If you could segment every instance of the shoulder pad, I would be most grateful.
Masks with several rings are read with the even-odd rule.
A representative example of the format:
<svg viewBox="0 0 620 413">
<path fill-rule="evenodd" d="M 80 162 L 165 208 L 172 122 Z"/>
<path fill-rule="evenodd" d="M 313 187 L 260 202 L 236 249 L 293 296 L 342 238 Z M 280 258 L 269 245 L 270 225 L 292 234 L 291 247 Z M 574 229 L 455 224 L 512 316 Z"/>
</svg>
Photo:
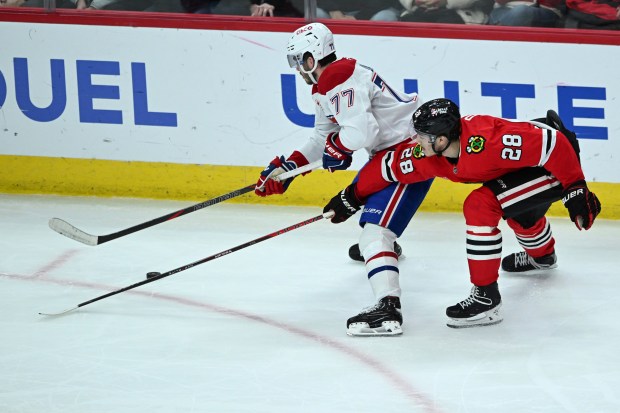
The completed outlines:
<svg viewBox="0 0 620 413">
<path fill-rule="evenodd" d="M 356 63 L 356 59 L 344 58 L 336 61 L 328 65 L 322 73 L 319 79 L 317 87 L 318 93 L 325 95 L 329 91 L 348 80 L 352 75 L 354 71 Z"/>
</svg>

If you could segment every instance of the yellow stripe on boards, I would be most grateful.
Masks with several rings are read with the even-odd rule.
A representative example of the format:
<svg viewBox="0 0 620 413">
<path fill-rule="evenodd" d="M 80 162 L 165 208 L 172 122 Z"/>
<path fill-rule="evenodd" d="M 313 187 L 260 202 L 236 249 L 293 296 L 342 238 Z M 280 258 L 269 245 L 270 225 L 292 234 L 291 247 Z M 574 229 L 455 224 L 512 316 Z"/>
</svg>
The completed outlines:
<svg viewBox="0 0 620 413">
<path fill-rule="evenodd" d="M 256 182 L 262 167 L 247 167 L 102 160 L 0 155 L 0 192 L 26 194 L 50 194 L 75 196 L 126 197 L 202 201 L 242 188 Z M 260 198 L 251 193 L 234 198 L 226 202 L 256 203 L 278 205 L 290 205 L 323 206 L 333 196 L 352 181 L 356 171 L 340 171 L 333 174 L 323 170 L 317 170 L 305 176 L 297 177 L 285 195 Z M 442 179 L 436 179 L 421 207 L 422 212 L 461 212 L 464 198 L 479 185 L 458 184 Z M 620 184 L 591 182 L 588 187 L 601 199 L 602 209 L 601 218 L 620 219 Z M 548 215 L 567 217 L 567 213 L 561 203 L 554 203 Z"/>
</svg>

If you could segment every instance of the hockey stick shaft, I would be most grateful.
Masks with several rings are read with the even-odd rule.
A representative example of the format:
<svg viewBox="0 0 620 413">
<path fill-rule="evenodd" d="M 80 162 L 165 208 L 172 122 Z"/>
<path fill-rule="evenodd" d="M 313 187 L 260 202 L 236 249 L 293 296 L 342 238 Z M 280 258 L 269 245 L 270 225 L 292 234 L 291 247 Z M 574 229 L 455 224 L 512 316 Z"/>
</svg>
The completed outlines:
<svg viewBox="0 0 620 413">
<path fill-rule="evenodd" d="M 56 313 L 46 313 L 40 312 L 39 315 L 54 316 L 61 315 L 101 300 L 118 294 L 141 286 L 189 269 L 201 264 L 208 262 L 259 243 L 302 227 L 325 218 L 329 219 L 333 213 L 326 213 L 311 218 L 271 233 L 232 248 L 222 251 L 218 253 L 171 270 L 151 278 L 149 278 L 125 287 L 99 296 L 83 302 L 72 308 Z"/>
<path fill-rule="evenodd" d="M 52 218 L 49 222 L 49 227 L 53 230 L 67 237 L 90 246 L 95 246 L 142 230 L 196 211 L 236 197 L 252 191 L 256 185 L 249 185 L 245 187 L 214 198 L 170 213 L 159 217 L 113 233 L 105 235 L 92 235 L 85 232 L 65 221 L 58 218 Z M 279 180 L 284 180 L 320 167 L 322 164 L 321 160 L 282 174 L 276 177 Z"/>
</svg>

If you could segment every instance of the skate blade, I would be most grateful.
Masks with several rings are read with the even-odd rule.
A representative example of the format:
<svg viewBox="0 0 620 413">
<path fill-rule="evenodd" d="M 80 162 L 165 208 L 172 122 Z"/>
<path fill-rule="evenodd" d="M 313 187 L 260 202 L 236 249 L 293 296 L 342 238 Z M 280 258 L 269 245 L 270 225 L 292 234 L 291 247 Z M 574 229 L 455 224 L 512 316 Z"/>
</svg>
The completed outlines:
<svg viewBox="0 0 620 413">
<path fill-rule="evenodd" d="M 524 270 L 510 270 L 502 268 L 502 272 L 503 271 L 510 274 L 523 274 L 525 273 L 530 274 L 543 273 L 549 270 L 554 269 L 558 267 L 558 263 L 548 266 L 540 268 L 535 268 Z"/>
<path fill-rule="evenodd" d="M 362 336 L 366 337 L 371 336 L 377 337 L 386 336 L 391 336 L 402 335 L 402 329 L 400 324 L 396 321 L 384 321 L 380 327 L 370 328 L 368 323 L 353 323 L 348 327 L 347 331 L 347 335 L 352 336 Z"/>
<path fill-rule="evenodd" d="M 499 312 L 500 304 L 498 306 L 487 312 L 479 314 L 470 318 L 460 319 L 449 318 L 446 326 L 453 328 L 466 328 L 482 326 L 492 325 L 500 323 L 503 319 Z"/>
</svg>

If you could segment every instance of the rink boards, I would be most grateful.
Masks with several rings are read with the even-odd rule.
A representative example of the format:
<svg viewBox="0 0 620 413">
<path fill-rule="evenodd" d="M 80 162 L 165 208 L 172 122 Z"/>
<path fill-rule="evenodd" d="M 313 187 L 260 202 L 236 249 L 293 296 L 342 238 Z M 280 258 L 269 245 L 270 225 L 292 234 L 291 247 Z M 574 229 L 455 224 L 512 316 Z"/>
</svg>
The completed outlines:
<svg viewBox="0 0 620 413">
<path fill-rule="evenodd" d="M 212 165 L 192 165 L 161 163 L 6 156 L 0 156 L 0 184 L 1 192 L 10 193 L 55 194 L 84 196 L 129 197 L 202 201 L 228 193 L 256 182 L 262 168 Z M 339 191 L 351 182 L 355 175 L 356 171 L 342 171 L 334 174 L 319 170 L 298 178 L 284 195 L 265 198 L 260 198 L 251 193 L 234 198 L 226 202 L 257 203 L 279 205 L 305 205 L 322 207 Z M 441 179 L 436 179 L 420 210 L 430 212 L 460 212 L 465 198 L 477 185 L 460 184 Z M 620 219 L 620 184 L 589 182 L 590 188 L 597 193 L 603 204 L 602 218 Z M 567 216 L 565 209 L 559 202 L 551 207 L 550 215 Z"/>
<path fill-rule="evenodd" d="M 50 25 L 39 16 L 13 17 L 0 13 L 0 37 L 13 39 L 0 45 L 0 192 L 191 199 L 210 198 L 256 182 L 259 171 L 276 155 L 287 154 L 304 143 L 312 132 L 313 108 L 307 87 L 287 65 L 283 50 L 290 32 L 300 24 L 298 20 L 259 26 L 245 22 L 225 25 L 202 19 L 185 20 L 169 17 L 138 23 L 115 16 L 114 24 L 100 16 L 79 25 L 72 23 L 67 12 Z M 595 36 L 586 31 L 560 37 L 552 30 L 530 32 L 487 30 L 455 32 L 430 25 L 428 30 L 395 29 L 396 25 L 351 25 L 331 23 L 339 56 L 352 56 L 377 70 L 393 88 L 420 93 L 423 100 L 444 96 L 460 103 L 463 113 L 486 113 L 516 120 L 540 117 L 551 107 L 579 134 L 585 174 L 603 201 L 603 217 L 620 218 L 618 189 L 620 172 L 614 157 L 620 150 L 617 134 L 620 128 L 618 95 L 620 84 L 613 65 L 600 65 L 601 61 L 620 61 L 620 37 L 607 34 Z M 352 171 L 335 174 L 316 172 L 296 181 L 286 196 L 267 202 L 320 205 L 350 181 L 366 159 L 357 153 Z M 425 204 L 431 210 L 457 211 L 472 186 L 437 182 Z M 260 202 L 257 197 L 247 195 L 235 201 Z"/>
</svg>

